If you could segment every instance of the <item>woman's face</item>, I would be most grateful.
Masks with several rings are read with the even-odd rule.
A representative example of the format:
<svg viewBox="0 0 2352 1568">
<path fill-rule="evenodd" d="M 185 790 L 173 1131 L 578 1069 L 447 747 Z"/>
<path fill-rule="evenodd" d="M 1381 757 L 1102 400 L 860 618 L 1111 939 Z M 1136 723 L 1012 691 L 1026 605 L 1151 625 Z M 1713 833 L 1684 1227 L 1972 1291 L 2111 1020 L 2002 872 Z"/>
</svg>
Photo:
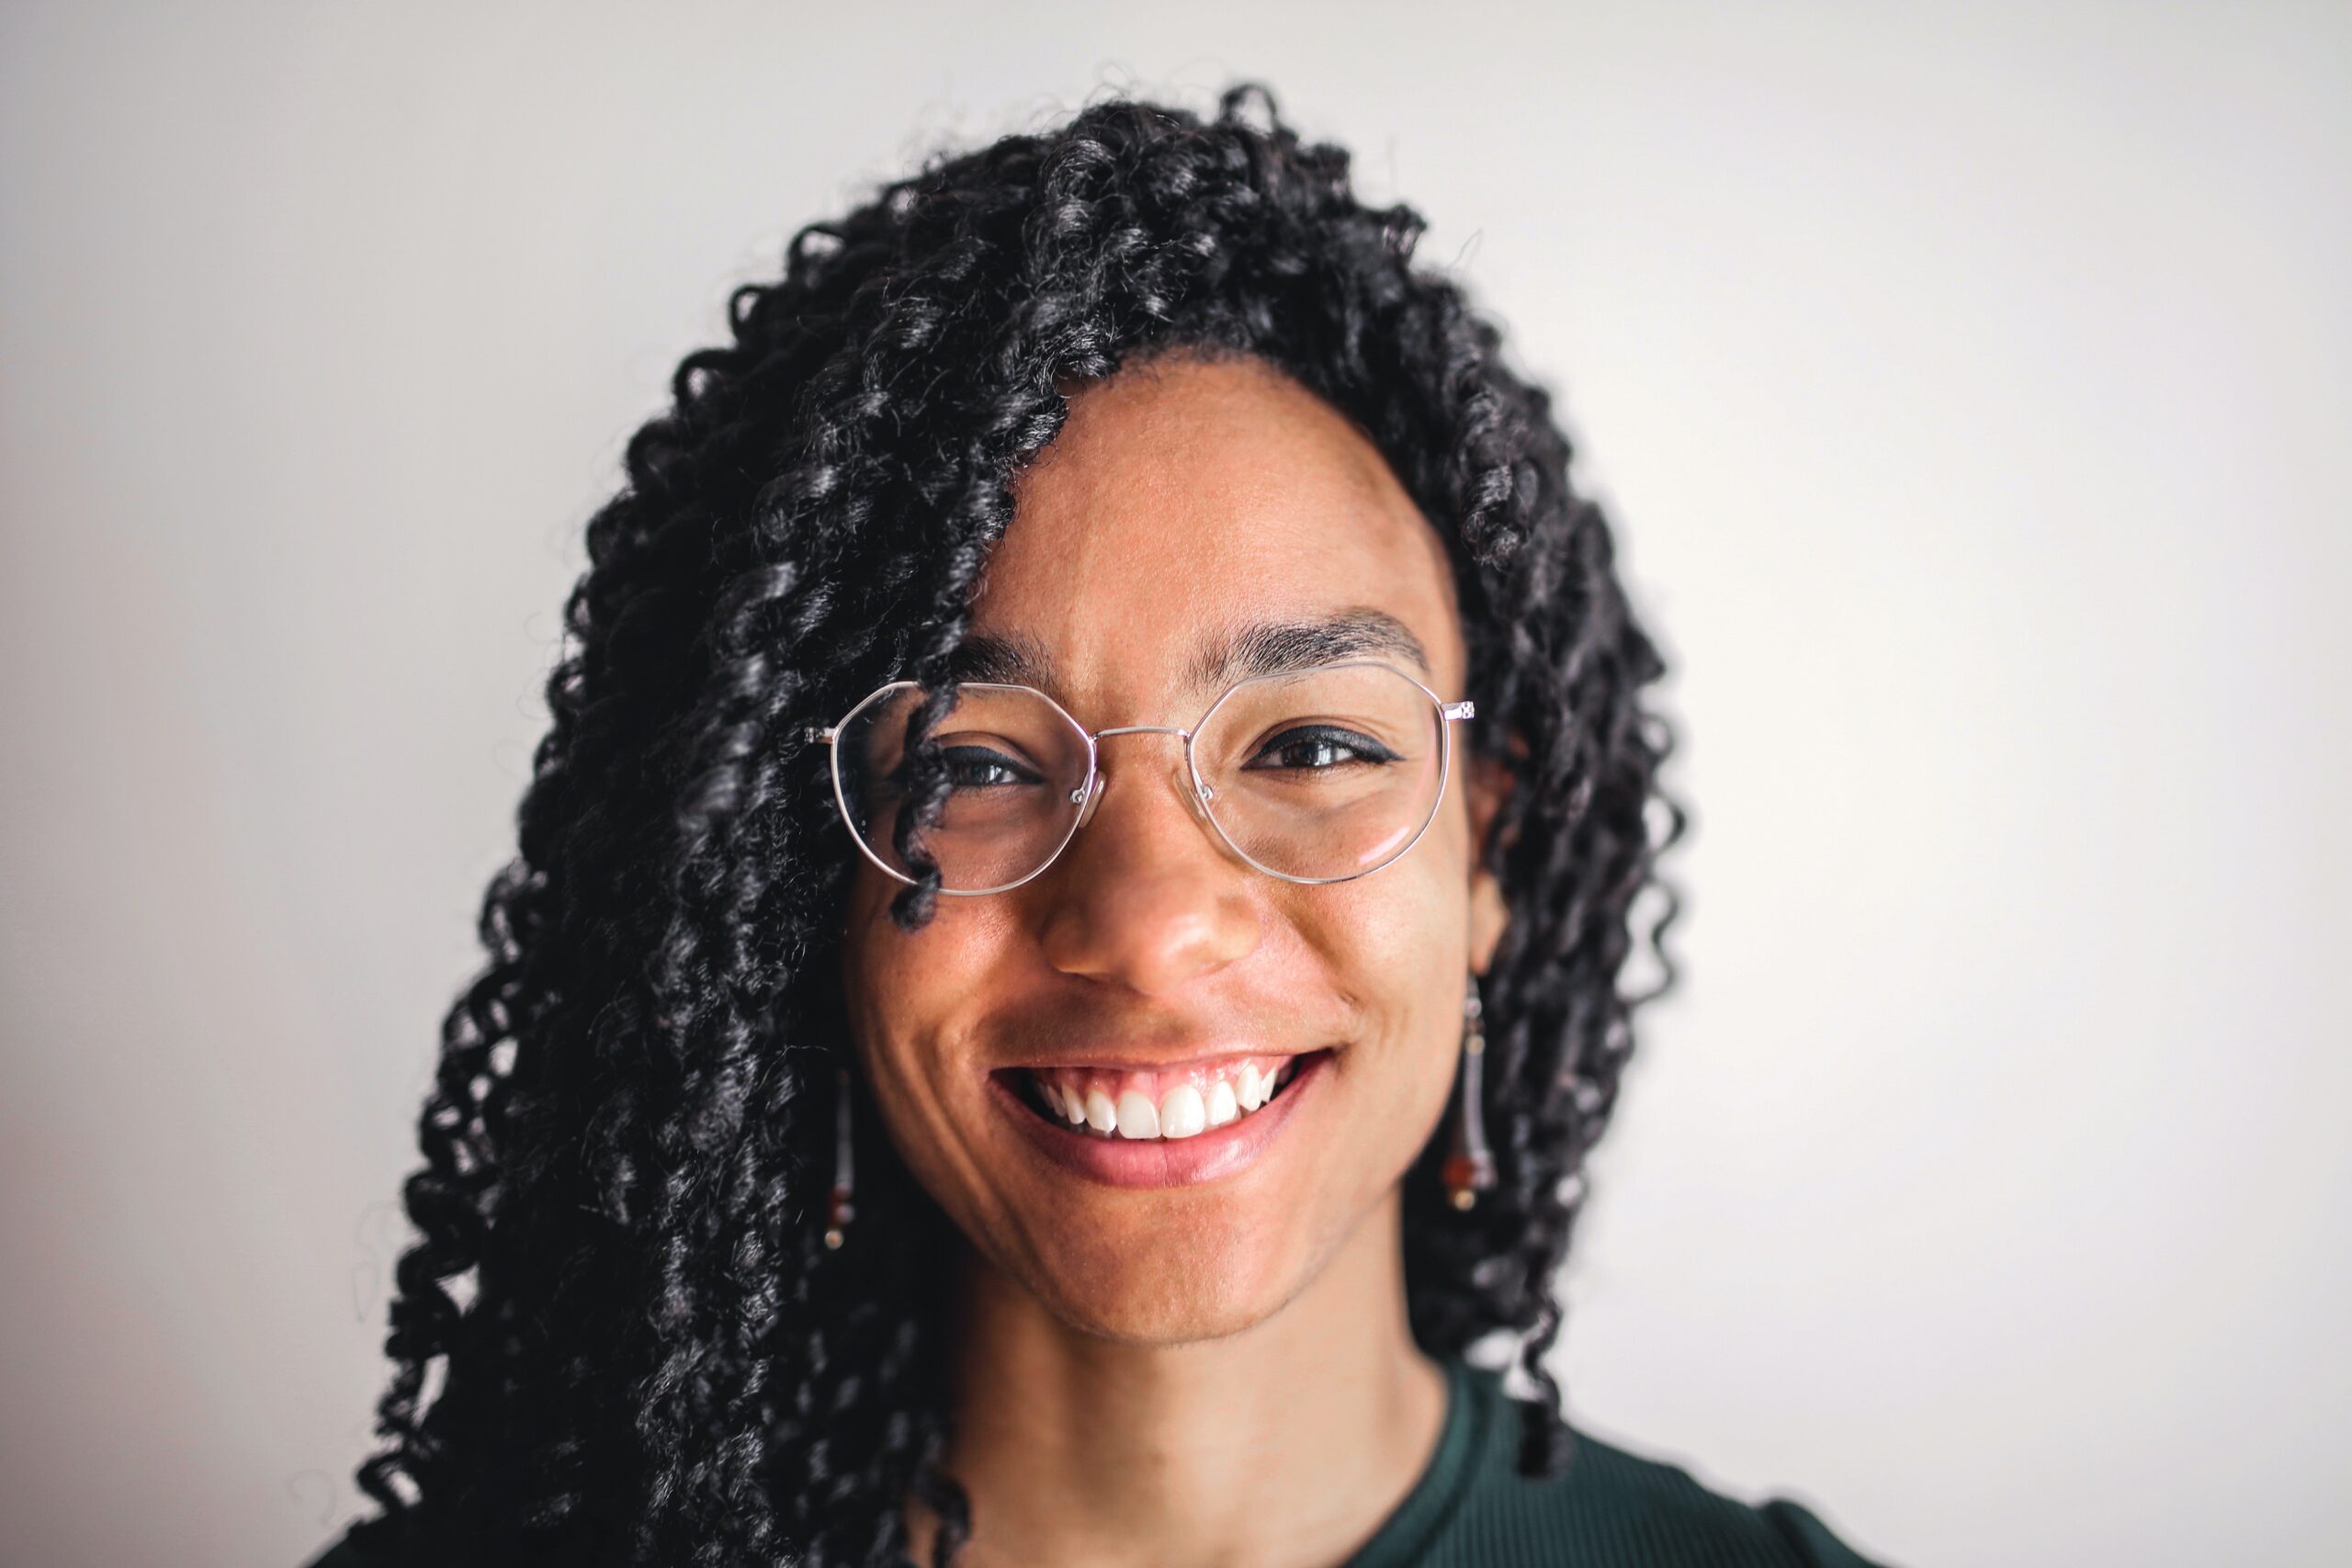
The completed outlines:
<svg viewBox="0 0 2352 1568">
<path fill-rule="evenodd" d="M 1295 1296 L 1370 1215 L 1393 1215 L 1395 1189 L 1442 1115 L 1458 1060 L 1465 977 L 1485 967 L 1504 919 L 1500 896 L 1472 853 L 1503 781 L 1459 746 L 1435 820 L 1402 858 L 1354 880 L 1309 886 L 1265 874 L 1221 843 L 1193 801 L 1180 736 L 1135 733 L 1101 741 L 1102 792 L 1093 814 L 1045 874 L 1006 893 L 938 898 L 929 925 L 907 933 L 887 913 L 901 885 L 862 861 L 847 914 L 844 979 L 862 1065 L 896 1149 L 978 1251 L 1073 1327 L 1132 1343 L 1164 1344 L 1227 1334 L 1261 1321 Z M 1086 728 L 1194 724 L 1228 679 L 1203 671 L 1237 637 L 1265 626 L 1400 627 L 1427 657 L 1426 671 L 1392 638 L 1370 649 L 1452 703 L 1464 697 L 1464 647 L 1444 548 L 1373 446 L 1316 395 L 1257 361 L 1209 362 L 1180 355 L 1076 391 L 1066 425 L 1015 485 L 1016 512 L 977 591 L 967 636 L 1026 654 L 1036 683 Z M 1046 1082 L 1117 1131 L 1049 1120 L 1035 1086 Z M 1250 1073 L 1295 1058 L 1294 1077 L 1255 1111 Z M 1164 1112 L 1171 1133 L 1194 1123 L 1188 1086 L 1213 1124 L 1191 1138 L 1135 1138 Z"/>
</svg>

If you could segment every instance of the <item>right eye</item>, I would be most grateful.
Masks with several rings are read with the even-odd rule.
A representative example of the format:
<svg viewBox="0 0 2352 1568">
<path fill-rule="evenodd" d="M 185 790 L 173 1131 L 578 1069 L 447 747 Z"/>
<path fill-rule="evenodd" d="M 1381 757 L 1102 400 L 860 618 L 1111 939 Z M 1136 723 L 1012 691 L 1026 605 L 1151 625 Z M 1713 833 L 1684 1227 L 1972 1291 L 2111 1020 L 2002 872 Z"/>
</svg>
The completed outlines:
<svg viewBox="0 0 2352 1568">
<path fill-rule="evenodd" d="M 983 746 L 949 746 L 943 750 L 951 786 L 957 789 L 989 788 L 1042 782 L 1039 775 L 1001 752 Z"/>
</svg>

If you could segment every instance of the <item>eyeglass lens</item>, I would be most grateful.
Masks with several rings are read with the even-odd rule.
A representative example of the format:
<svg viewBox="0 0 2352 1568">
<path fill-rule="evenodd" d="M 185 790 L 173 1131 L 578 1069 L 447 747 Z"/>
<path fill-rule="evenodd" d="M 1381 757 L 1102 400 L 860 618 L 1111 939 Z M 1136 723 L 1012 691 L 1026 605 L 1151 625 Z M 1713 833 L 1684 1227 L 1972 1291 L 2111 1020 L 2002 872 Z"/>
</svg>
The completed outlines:
<svg viewBox="0 0 2352 1568">
<path fill-rule="evenodd" d="M 1402 673 L 1382 665 L 1358 663 L 1261 677 L 1233 686 L 1196 729 L 1192 746 L 1205 810 L 1235 849 L 1267 871 L 1308 881 L 1344 877 L 1378 868 L 1412 842 L 1433 816 L 1442 784 L 1443 716 L 1429 693 Z M 898 824 L 931 776 L 942 795 L 933 820 L 911 828 L 913 851 L 936 863 L 948 891 L 986 891 L 1020 882 L 1051 861 L 1077 827 L 1088 776 L 1088 739 L 1057 705 L 1026 687 L 967 683 L 913 764 L 906 755 L 906 730 L 924 694 L 910 685 L 889 690 L 854 713 L 836 734 L 835 765 L 851 826 L 878 861 L 906 876 L 917 874 L 898 841 Z"/>
</svg>

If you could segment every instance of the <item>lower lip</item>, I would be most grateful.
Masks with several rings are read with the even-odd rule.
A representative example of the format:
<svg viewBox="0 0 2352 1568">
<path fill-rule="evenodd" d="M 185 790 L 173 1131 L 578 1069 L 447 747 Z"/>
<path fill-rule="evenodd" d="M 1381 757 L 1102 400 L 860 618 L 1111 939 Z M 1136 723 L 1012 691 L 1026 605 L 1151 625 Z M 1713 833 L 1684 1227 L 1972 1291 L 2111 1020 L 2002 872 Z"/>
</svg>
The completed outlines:
<svg viewBox="0 0 2352 1568">
<path fill-rule="evenodd" d="M 1307 1055 L 1274 1100 L 1258 1111 L 1215 1129 L 1183 1139 L 1133 1139 L 1080 1132 L 1046 1121 L 1031 1109 L 1001 1073 L 987 1074 L 990 1092 L 1034 1147 L 1063 1169 L 1106 1185 L 1129 1188 L 1154 1188 L 1198 1185 L 1237 1174 L 1259 1161 L 1290 1121 L 1302 1101 L 1316 1091 L 1332 1054 L 1327 1050 Z"/>
</svg>

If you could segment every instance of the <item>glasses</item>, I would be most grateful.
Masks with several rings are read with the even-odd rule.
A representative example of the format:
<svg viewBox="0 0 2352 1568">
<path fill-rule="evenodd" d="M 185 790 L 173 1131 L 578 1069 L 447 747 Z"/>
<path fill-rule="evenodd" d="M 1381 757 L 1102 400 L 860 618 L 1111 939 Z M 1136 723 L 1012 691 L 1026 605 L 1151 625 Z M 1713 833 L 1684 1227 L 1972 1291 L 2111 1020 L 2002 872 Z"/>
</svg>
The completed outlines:
<svg viewBox="0 0 2352 1568">
<path fill-rule="evenodd" d="M 910 755 L 908 733 L 928 694 L 913 681 L 890 682 L 870 694 L 832 727 L 805 730 L 808 739 L 828 743 L 836 803 L 861 852 L 888 876 L 913 885 L 919 865 L 936 866 L 943 894 L 973 895 L 1009 891 L 1044 873 L 1092 816 L 1104 790 L 1098 742 L 1116 735 L 1165 734 L 1182 738 L 1193 804 L 1217 838 L 1250 865 L 1288 882 L 1314 885 L 1349 881 L 1390 864 L 1418 841 L 1435 817 L 1450 770 L 1451 723 L 1475 716 L 1473 702 L 1446 703 L 1403 671 L 1376 660 L 1347 660 L 1238 681 L 1190 728 L 1144 724 L 1088 731 L 1045 693 L 1022 684 L 956 682 L 952 707 Z"/>
</svg>

